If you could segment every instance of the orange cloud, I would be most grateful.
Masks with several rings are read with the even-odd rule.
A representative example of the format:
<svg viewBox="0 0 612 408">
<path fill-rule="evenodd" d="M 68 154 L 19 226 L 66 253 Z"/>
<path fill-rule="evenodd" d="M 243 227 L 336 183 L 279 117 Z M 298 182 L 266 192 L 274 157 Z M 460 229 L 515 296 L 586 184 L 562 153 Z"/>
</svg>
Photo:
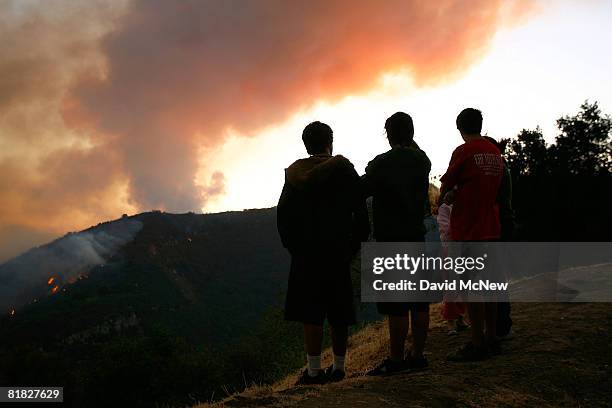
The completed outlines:
<svg viewBox="0 0 612 408">
<path fill-rule="evenodd" d="M 76 8 L 73 2 L 35 3 L 27 7 L 16 1 L 1 3 L 0 14 L 9 24 L 0 29 L 3 39 L 0 51 L 0 157 L 0 195 L 10 198 L 0 205 L 0 224 L 42 229 L 69 227 L 118 215 L 119 211 L 158 208 L 181 212 L 201 208 L 207 198 L 224 192 L 222 172 L 212 174 L 209 186 L 196 183 L 196 173 L 207 161 L 199 153 L 221 144 L 229 127 L 247 136 L 268 125 L 280 123 L 297 111 L 322 100 L 332 101 L 370 89 L 384 72 L 407 69 L 419 85 L 431 85 L 459 74 L 484 52 L 499 26 L 530 11 L 530 1 L 477 0 L 469 1 L 442 0 L 434 2 L 395 0 L 376 2 L 365 0 L 258 1 L 136 0 L 127 3 L 83 2 Z"/>
<path fill-rule="evenodd" d="M 485 49 L 503 18 L 525 12 L 525 3 L 515 3 L 510 11 L 506 2 L 485 0 L 424 2 L 402 0 L 374 2 L 368 0 L 289 2 L 282 0 L 269 0 L 262 2 L 227 1 L 135 1 L 118 29 L 103 41 L 102 48 L 108 63 L 104 79 L 83 81 L 71 94 L 80 104 L 77 110 L 65 112 L 68 118 L 86 113 L 96 117 L 93 127 L 109 137 L 115 137 L 130 180 L 130 194 L 137 204 L 145 207 L 162 207 L 177 211 L 199 208 L 203 201 L 203 189 L 194 182 L 194 175 L 198 166 L 198 145 L 214 146 L 222 141 L 228 127 L 248 135 L 265 125 L 281 122 L 296 111 L 322 99 L 332 100 L 370 88 L 383 72 L 399 69 L 409 69 L 418 84 L 432 83 L 456 73 L 467 66 Z"/>
</svg>

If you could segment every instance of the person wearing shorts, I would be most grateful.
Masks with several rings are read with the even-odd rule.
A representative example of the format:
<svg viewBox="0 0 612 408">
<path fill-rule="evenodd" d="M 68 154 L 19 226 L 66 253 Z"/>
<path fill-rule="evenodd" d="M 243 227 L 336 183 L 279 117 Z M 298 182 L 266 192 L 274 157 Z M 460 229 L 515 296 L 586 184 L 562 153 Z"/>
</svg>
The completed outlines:
<svg viewBox="0 0 612 408">
<path fill-rule="evenodd" d="M 430 160 L 414 141 L 414 128 L 412 118 L 404 112 L 397 112 L 386 120 L 385 129 L 391 150 L 377 156 L 368 164 L 365 174 L 362 178 L 362 187 L 367 197 L 372 196 L 374 237 L 377 242 L 424 242 L 425 231 L 424 216 L 429 206 L 428 200 Z M 388 316 L 389 338 L 389 357 L 368 373 L 372 375 L 384 375 L 408 369 L 424 368 L 428 365 L 423 353 L 429 325 L 429 303 L 409 302 L 400 303 L 390 302 L 379 302 L 376 307 L 380 313 Z M 410 319 L 412 319 L 413 344 L 408 353 L 404 353 L 405 343 L 410 326 Z"/>
<path fill-rule="evenodd" d="M 492 143 L 481 135 L 483 117 L 479 109 L 467 108 L 460 112 L 456 120 L 456 125 L 464 143 L 454 150 L 447 170 L 442 179 L 440 199 L 448 204 L 453 204 L 453 210 L 451 214 L 451 240 L 466 243 L 468 248 L 473 247 L 470 242 L 499 241 L 501 232 L 499 207 L 497 198 L 504 167 L 499 149 Z M 467 307 L 471 325 L 471 341 L 447 356 L 449 361 L 474 361 L 486 359 L 490 354 L 500 352 L 496 336 L 497 303 L 488 301 L 467 301 Z"/>
<path fill-rule="evenodd" d="M 336 381 L 344 378 L 348 330 L 348 326 L 356 323 L 353 301 L 353 292 L 350 270 L 351 258 L 359 250 L 361 242 L 367 240 L 369 233 L 369 224 L 366 204 L 359 185 L 359 177 L 349 160 L 341 156 L 332 156 L 333 144 L 333 133 L 329 126 L 320 122 L 313 122 L 304 129 L 302 139 L 310 157 L 298 160 L 286 169 L 285 182 L 277 208 L 277 224 L 282 243 L 292 255 L 285 306 L 285 320 L 302 322 L 304 329 L 304 337 L 308 366 L 297 383 L 304 384 L 318 384 L 328 381 Z M 325 371 L 320 368 L 323 333 L 323 325 L 326 318 L 330 325 L 335 363 Z"/>
</svg>

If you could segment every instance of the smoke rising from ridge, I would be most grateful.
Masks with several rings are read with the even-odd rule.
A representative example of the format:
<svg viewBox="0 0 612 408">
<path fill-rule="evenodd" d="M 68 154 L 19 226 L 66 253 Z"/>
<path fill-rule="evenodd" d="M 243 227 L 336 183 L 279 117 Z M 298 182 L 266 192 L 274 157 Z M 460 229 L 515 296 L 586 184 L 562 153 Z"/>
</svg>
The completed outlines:
<svg viewBox="0 0 612 408">
<path fill-rule="evenodd" d="M 142 222 L 134 219 L 121 219 L 92 230 L 67 235 L 45 246 L 34 249 L 0 266 L 0 313 L 11 308 L 17 309 L 28 303 L 46 296 L 50 289 L 46 283 L 51 278 L 61 284 L 65 284 L 71 280 L 75 280 L 79 274 L 93 266 L 102 264 L 122 246 L 133 239 L 143 226 Z"/>
<path fill-rule="evenodd" d="M 460 73 L 482 55 L 500 25 L 526 13 L 529 2 L 443 0 L 436 2 L 396 0 L 374 2 L 365 0 L 261 1 L 186 1 L 136 0 L 129 2 L 95 1 L 74 6 L 74 2 L 32 2 L 26 7 L 17 2 L 2 3 L 13 22 L 0 30 L 7 40 L 0 47 L 0 105 L 5 111 L 0 117 L 0 146 L 11 146 L 0 155 L 0 194 L 10 198 L 0 205 L 0 224 L 27 225 L 28 229 L 45 225 L 58 229 L 68 219 L 79 225 L 123 212 L 159 208 L 175 212 L 201 209 L 209 197 L 224 193 L 222 169 L 207 168 L 207 155 L 222 143 L 229 129 L 249 137 L 266 126 L 281 123 L 293 114 L 322 100 L 331 101 L 370 90 L 383 73 L 406 69 L 419 85 L 435 84 Z M 197 183 L 196 175 L 202 167 L 210 178 L 205 186 Z M 42 204 L 41 193 L 49 202 Z"/>
</svg>

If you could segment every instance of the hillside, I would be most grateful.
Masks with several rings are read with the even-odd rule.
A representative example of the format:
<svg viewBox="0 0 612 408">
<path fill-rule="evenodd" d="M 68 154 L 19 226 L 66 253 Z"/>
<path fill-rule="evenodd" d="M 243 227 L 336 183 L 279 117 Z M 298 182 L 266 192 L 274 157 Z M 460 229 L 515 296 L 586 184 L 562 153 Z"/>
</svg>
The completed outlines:
<svg viewBox="0 0 612 408">
<path fill-rule="evenodd" d="M 63 336 L 104 321 L 114 314 L 128 316 L 136 313 L 140 322 L 151 318 L 173 325 L 173 329 L 196 341 L 219 340 L 253 327 L 267 308 L 278 305 L 286 282 L 288 258 L 277 237 L 274 209 L 203 215 L 189 214 L 145 213 L 102 224 L 78 233 L 72 233 L 47 245 L 32 250 L 23 255 L 0 266 L 0 281 L 2 287 L 1 306 L 15 316 L 3 322 L 5 330 L 11 329 L 12 338 L 21 337 L 18 322 L 25 318 L 32 319 L 41 310 L 62 309 L 62 320 L 74 323 L 83 312 L 79 304 L 86 303 L 99 315 L 99 321 L 93 321 L 90 315 L 82 327 L 60 327 L 65 333 L 56 333 Z M 233 315 L 234 319 L 231 329 L 224 320 Z M 180 325 L 178 314 L 190 324 Z M 224 312 L 223 319 L 217 315 Z"/>
<path fill-rule="evenodd" d="M 36 319 L 35 314 L 42 309 L 61 309 L 62 319 L 76 326 L 60 328 L 65 332 L 45 335 L 71 335 L 94 324 L 103 322 L 115 315 L 136 314 L 141 322 L 151 318 L 176 325 L 175 329 L 197 341 L 223 339 L 254 326 L 267 308 L 278 304 L 286 282 L 288 258 L 277 237 L 274 209 L 204 215 L 188 214 L 146 213 L 99 225 L 79 233 L 70 234 L 45 246 L 37 248 L 0 266 L 3 308 L 8 311 L 17 310 L 10 320 L 3 320 L 3 330 L 11 330 L 11 338 L 20 337 L 20 318 Z M 89 315 L 83 327 L 75 323 L 83 313 L 79 303 L 86 303 L 98 314 L 96 322 Z M 225 315 L 236 314 L 232 327 L 225 324 Z M 178 311 L 190 324 L 179 328 Z M 114 245 L 101 245 L 101 240 Z M 223 311 L 224 318 L 217 316 Z"/>
<path fill-rule="evenodd" d="M 243 388 L 244 380 L 273 381 L 299 365 L 297 358 L 301 349 L 297 327 L 283 325 L 280 313 L 288 272 L 288 256 L 278 239 L 275 208 L 215 214 L 171 214 L 159 212 L 144 213 L 101 224 L 77 233 L 71 233 L 46 245 L 34 249 L 0 266 L 0 302 L 5 311 L 0 318 L 0 384 L 7 385 L 62 384 L 66 387 L 68 403 L 75 406 L 107 405 L 119 395 L 135 406 L 149 406 L 155 402 L 183 404 L 221 394 L 222 387 L 233 390 Z M 260 341 L 273 335 L 285 351 L 279 354 L 275 343 Z M 281 359 L 271 366 L 267 351 Z"/>
<path fill-rule="evenodd" d="M 444 355 L 467 340 L 465 334 L 449 338 L 439 315 L 438 305 L 433 307 L 431 313 L 432 320 L 427 349 L 430 367 L 424 371 L 377 378 L 364 377 L 363 373 L 385 356 L 387 332 L 384 323 L 373 324 L 350 338 L 348 378 L 339 383 L 320 386 L 292 386 L 297 378 L 297 373 L 270 387 L 254 386 L 244 393 L 231 396 L 213 407 L 313 407 L 321 408 L 347 406 L 358 407 L 386 406 L 393 407 L 433 407 L 530 406 L 553 407 L 561 406 L 608 407 L 612 398 L 612 345 L 610 338 L 612 327 L 612 306 L 608 303 L 558 303 L 554 304 L 522 303 L 513 306 L 513 318 L 515 322 L 515 336 L 504 343 L 502 355 L 481 363 L 447 363 Z M 331 356 L 328 349 L 324 356 L 324 367 L 331 362 Z M 204 403 L 196 408 L 211 407 Z"/>
</svg>

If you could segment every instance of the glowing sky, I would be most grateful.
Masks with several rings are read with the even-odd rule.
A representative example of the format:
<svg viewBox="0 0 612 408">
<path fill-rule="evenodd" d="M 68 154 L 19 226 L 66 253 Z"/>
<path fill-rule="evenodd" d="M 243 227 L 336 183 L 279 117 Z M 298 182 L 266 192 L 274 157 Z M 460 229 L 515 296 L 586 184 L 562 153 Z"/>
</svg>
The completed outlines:
<svg viewBox="0 0 612 408">
<path fill-rule="evenodd" d="M 609 48 L 612 37 L 612 2 L 549 2 L 539 3 L 536 13 L 515 26 L 496 32 L 490 51 L 457 80 L 434 87 L 414 88 L 409 74 L 389 73 L 371 93 L 350 96 L 336 105 L 320 104 L 316 108 L 296 114 L 289 122 L 264 132 L 252 139 L 233 137 L 216 153 L 208 165 L 212 168 L 223 166 L 226 182 L 226 193 L 210 203 L 204 210 L 212 212 L 229 209 L 255 208 L 274 206 L 283 183 L 283 170 L 296 157 L 305 156 L 300 136 L 304 124 L 314 120 L 326 121 L 334 130 L 335 153 L 346 155 L 361 174 L 372 157 L 389 149 L 382 130 L 385 119 L 396 111 L 402 110 L 411 114 L 415 123 L 415 139 L 432 160 L 432 175 L 441 175 L 445 170 L 452 151 L 461 141 L 453 120 L 461 109 L 468 106 L 479 107 L 484 113 L 484 132 L 495 138 L 513 137 L 523 128 L 542 127 L 546 140 L 553 141 L 556 134 L 555 121 L 559 116 L 576 113 L 583 100 L 599 101 L 604 112 L 612 113 L 612 55 Z M 231 161 L 234 151 L 241 151 L 241 161 Z"/>
<path fill-rule="evenodd" d="M 335 152 L 347 156 L 361 173 L 370 158 L 388 149 L 383 133 L 384 119 L 397 110 L 409 112 L 414 117 L 417 141 L 432 159 L 432 175 L 442 174 L 453 149 L 461 142 L 453 122 L 459 110 L 469 105 L 483 110 L 485 131 L 495 138 L 515 136 L 520 129 L 541 126 L 548 141 L 554 138 L 554 120 L 563 114 L 574 114 L 585 99 L 597 100 L 605 112 L 612 112 L 612 57 L 608 47 L 612 36 L 612 3 L 604 2 L 474 0 L 470 2 L 447 0 L 432 2 L 393 0 L 381 3 L 364 0 L 267 1 L 225 1 L 99 0 L 75 3 L 71 1 L 9 0 L 0 3 L 0 204 L 0 261 L 63 233 L 131 213 L 153 209 L 212 212 L 274 206 L 283 183 L 283 169 L 305 153 L 300 138 L 302 128 L 313 119 L 329 123 L 335 131 Z"/>
</svg>

